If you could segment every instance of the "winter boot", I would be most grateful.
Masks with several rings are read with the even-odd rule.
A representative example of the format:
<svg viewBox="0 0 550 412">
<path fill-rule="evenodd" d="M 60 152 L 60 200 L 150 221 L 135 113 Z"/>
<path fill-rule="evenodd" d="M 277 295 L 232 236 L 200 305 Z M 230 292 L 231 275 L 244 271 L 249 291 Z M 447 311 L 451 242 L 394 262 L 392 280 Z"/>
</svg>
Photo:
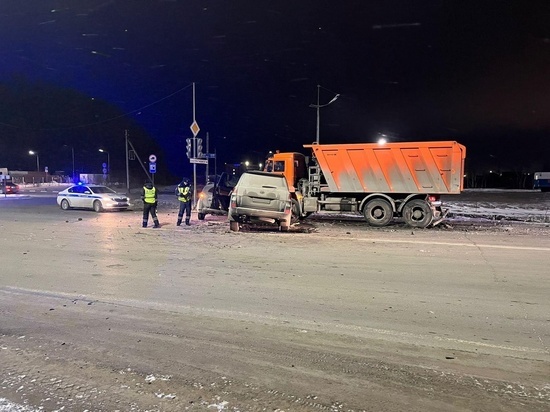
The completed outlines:
<svg viewBox="0 0 550 412">
<path fill-rule="evenodd" d="M 191 220 L 187 219 L 185 220 L 185 224 L 189 226 L 190 225 L 190 221 Z"/>
<path fill-rule="evenodd" d="M 178 219 L 176 225 L 179 226 L 181 225 L 182 219 Z"/>
<path fill-rule="evenodd" d="M 154 226 L 152 227 L 156 228 L 160 228 L 160 225 L 158 219 L 155 219 L 154 222 Z"/>
</svg>

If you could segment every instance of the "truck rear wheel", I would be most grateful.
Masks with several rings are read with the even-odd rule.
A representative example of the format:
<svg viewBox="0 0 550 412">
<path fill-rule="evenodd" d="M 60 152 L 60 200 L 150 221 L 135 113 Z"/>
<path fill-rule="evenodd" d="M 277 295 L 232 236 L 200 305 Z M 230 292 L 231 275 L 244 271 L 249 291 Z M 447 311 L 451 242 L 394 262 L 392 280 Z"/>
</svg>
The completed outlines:
<svg viewBox="0 0 550 412">
<path fill-rule="evenodd" d="M 205 213 L 198 213 L 198 220 L 204 220 L 206 215 Z"/>
<path fill-rule="evenodd" d="M 238 232 L 239 230 L 239 222 L 237 221 L 230 221 L 230 231 Z"/>
<path fill-rule="evenodd" d="M 385 226 L 390 223 L 393 218 L 393 211 L 391 206 L 389 202 L 385 200 L 381 199 L 373 199 L 367 203 L 363 210 L 364 216 L 367 221 L 371 226 L 380 227 Z"/>
<path fill-rule="evenodd" d="M 405 221 L 409 226 L 419 228 L 425 228 L 432 223 L 434 216 L 431 208 L 427 202 L 422 200 L 417 199 L 409 202 L 403 207 L 403 217 Z"/>
</svg>

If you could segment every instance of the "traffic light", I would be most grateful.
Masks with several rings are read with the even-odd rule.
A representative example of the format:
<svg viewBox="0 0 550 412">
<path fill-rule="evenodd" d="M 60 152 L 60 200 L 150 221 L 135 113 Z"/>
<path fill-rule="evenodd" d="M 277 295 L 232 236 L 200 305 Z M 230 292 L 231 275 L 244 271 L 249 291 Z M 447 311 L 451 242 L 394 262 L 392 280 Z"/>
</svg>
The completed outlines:
<svg viewBox="0 0 550 412">
<path fill-rule="evenodd" d="M 192 140 L 191 138 L 187 138 L 186 141 L 186 153 L 188 158 L 193 158 L 192 147 Z"/>
<path fill-rule="evenodd" d="M 201 158 L 203 157 L 203 153 L 202 151 L 203 147 L 202 144 L 202 140 L 203 139 L 199 138 L 197 140 L 197 158 Z"/>
</svg>

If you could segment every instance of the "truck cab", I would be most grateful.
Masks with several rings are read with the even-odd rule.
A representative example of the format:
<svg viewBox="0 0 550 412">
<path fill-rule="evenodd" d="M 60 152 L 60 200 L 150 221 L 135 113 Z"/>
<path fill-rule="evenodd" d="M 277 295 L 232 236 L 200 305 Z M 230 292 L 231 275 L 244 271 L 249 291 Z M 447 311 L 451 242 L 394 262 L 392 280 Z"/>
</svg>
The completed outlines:
<svg viewBox="0 0 550 412">
<path fill-rule="evenodd" d="M 277 152 L 266 160 L 264 171 L 283 174 L 292 193 L 298 185 L 299 179 L 307 179 L 307 165 L 306 156 L 297 152 L 291 152 L 281 153 Z"/>
</svg>

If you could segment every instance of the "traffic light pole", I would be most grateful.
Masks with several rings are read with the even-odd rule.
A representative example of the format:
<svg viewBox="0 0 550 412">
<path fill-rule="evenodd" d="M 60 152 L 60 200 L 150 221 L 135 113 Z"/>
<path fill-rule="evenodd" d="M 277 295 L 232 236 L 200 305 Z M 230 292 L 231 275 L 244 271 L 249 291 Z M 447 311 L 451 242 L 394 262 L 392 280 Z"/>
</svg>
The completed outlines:
<svg viewBox="0 0 550 412">
<path fill-rule="evenodd" d="M 197 166 L 195 162 L 193 165 L 193 177 L 194 181 L 193 186 L 193 210 L 197 209 L 196 208 L 197 203 L 196 198 L 197 193 L 196 184 L 197 186 L 196 174 Z M 193 139 L 193 158 L 196 158 L 196 136 L 194 136 Z"/>
<path fill-rule="evenodd" d="M 205 185 L 208 181 L 209 177 L 209 157 L 208 157 L 210 152 L 209 151 L 209 134 L 207 131 L 206 136 L 206 150 L 208 162 L 206 164 L 206 174 Z"/>
<path fill-rule="evenodd" d="M 203 157 L 202 143 L 202 139 L 196 137 L 200 130 L 195 117 L 195 83 L 193 83 L 193 122 L 190 127 L 190 128 L 193 133 L 193 137 L 191 140 L 190 138 L 186 139 L 187 143 L 187 155 L 190 160 L 193 164 L 193 204 L 192 206 L 193 210 L 196 210 L 197 203 L 196 199 L 197 195 L 197 165 L 199 158 Z"/>
</svg>

